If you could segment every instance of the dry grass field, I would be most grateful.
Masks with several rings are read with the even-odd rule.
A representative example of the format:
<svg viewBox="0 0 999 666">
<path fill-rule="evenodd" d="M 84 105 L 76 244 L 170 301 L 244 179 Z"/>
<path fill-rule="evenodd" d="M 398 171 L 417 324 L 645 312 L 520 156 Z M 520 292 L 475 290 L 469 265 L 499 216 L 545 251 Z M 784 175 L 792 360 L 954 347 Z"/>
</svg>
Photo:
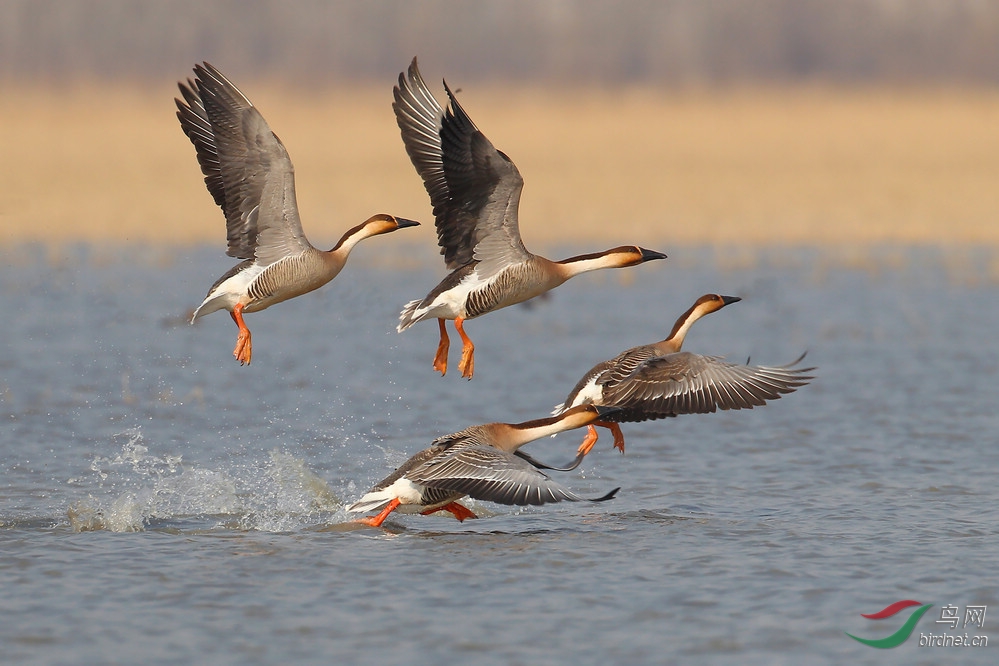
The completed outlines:
<svg viewBox="0 0 999 666">
<path fill-rule="evenodd" d="M 677 244 L 862 246 L 889 242 L 999 247 L 999 91 L 939 90 L 899 91 L 803 89 L 704 91 L 502 89 L 478 87 L 459 93 L 465 108 L 489 138 L 516 161 L 526 181 L 521 213 L 523 237 L 533 247 L 580 242 L 604 244 L 633 243 L 666 248 Z M 144 89 L 73 87 L 61 90 L 7 88 L 0 97 L 3 158 L 0 162 L 0 246 L 28 241 L 63 242 L 224 243 L 223 218 L 203 186 L 193 151 L 174 117 L 174 87 L 167 84 Z M 432 217 L 427 197 L 404 152 L 392 114 L 389 86 L 309 93 L 253 81 L 240 83 L 288 147 L 297 169 L 298 196 L 307 232 L 317 245 L 330 246 L 342 231 L 378 211 L 424 220 L 426 241 L 433 242 Z"/>
</svg>

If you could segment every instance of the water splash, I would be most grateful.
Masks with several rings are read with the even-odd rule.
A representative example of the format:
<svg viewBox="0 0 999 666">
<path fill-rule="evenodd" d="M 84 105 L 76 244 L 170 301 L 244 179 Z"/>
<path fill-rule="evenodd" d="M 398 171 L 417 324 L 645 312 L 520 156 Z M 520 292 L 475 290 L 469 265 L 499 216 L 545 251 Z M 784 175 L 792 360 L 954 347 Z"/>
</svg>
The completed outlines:
<svg viewBox="0 0 999 666">
<path fill-rule="evenodd" d="M 305 461 L 280 450 L 272 450 L 266 460 L 249 462 L 223 469 L 212 469 L 183 463 L 181 456 L 152 454 L 139 429 L 132 429 L 118 436 L 126 439 L 114 456 L 95 456 L 90 467 L 97 484 L 87 498 L 73 503 L 66 512 L 72 528 L 77 531 L 104 529 L 117 532 L 141 531 L 153 524 L 183 529 L 193 524 L 201 528 L 226 529 L 289 531 L 323 519 L 343 505 L 324 480 L 308 469 Z"/>
</svg>

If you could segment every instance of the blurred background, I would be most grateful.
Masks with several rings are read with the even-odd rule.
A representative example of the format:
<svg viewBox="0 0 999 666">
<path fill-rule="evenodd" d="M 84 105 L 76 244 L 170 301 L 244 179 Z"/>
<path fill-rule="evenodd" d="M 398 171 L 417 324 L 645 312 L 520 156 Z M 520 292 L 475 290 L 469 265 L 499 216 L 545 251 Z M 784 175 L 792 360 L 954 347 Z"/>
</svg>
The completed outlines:
<svg viewBox="0 0 999 666">
<path fill-rule="evenodd" d="M 278 0 L 165 0 L 157 3 L 134 0 L 6 0 L 0 4 L 2 71 L 9 81 L 128 80 L 134 82 L 174 79 L 197 58 L 225 62 L 235 76 L 272 78 L 311 86 L 389 80 L 414 53 L 446 65 L 449 75 L 472 81 L 670 85 L 700 83 L 790 82 L 996 84 L 999 80 L 999 5 L 988 0 L 631 0 L 611 3 L 592 0 L 488 0 L 470 3 L 447 0 L 303 0 L 291 3 Z"/>
<path fill-rule="evenodd" d="M 1 0 L 0 5 L 0 122 L 3 127 L 0 206 L 0 241 L 223 243 L 223 223 L 201 181 L 194 153 L 174 118 L 176 82 L 189 76 L 194 62 L 209 60 L 240 86 L 286 143 L 297 168 L 299 201 L 308 234 L 317 245 L 334 243 L 341 231 L 380 211 L 432 222 L 429 203 L 402 147 L 391 110 L 391 86 L 415 54 L 435 91 L 446 77 L 481 130 L 517 163 L 526 181 L 520 221 L 529 244 L 555 244 L 593 238 L 641 243 L 870 245 L 879 243 L 998 244 L 999 231 L 999 3 L 982 0 L 627 0 L 611 3 L 581 0 L 493 0 L 471 3 L 448 0 L 276 1 Z"/>
</svg>

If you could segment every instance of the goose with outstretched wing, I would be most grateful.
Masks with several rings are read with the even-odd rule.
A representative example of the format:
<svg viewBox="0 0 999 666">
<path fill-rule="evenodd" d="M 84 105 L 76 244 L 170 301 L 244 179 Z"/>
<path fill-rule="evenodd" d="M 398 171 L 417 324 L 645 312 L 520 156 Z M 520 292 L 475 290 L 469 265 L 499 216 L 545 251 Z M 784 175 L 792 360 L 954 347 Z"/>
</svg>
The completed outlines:
<svg viewBox="0 0 999 666">
<path fill-rule="evenodd" d="M 215 282 L 199 307 L 193 312 L 192 323 L 204 315 L 223 309 L 229 311 L 240 332 L 232 355 L 242 364 L 249 364 L 252 356 L 251 334 L 242 316 L 317 289 L 332 280 L 342 269 L 352 248 L 365 238 L 419 225 L 414 221 L 380 213 L 347 231 L 331 251 L 317 250 L 303 233 L 295 192 L 294 169 L 287 150 L 249 99 L 217 69 L 207 62 L 194 67 L 195 80 L 178 83 L 183 100 L 175 100 L 182 129 L 194 145 L 207 188 L 226 216 L 228 256 L 243 260 Z"/>
<path fill-rule="evenodd" d="M 348 512 L 380 511 L 376 516 L 359 519 L 358 522 L 378 528 L 393 511 L 428 514 L 446 510 L 461 521 L 478 516 L 458 501 L 465 496 L 506 505 L 536 505 L 564 501 L 581 501 L 585 499 L 551 479 L 542 469 L 566 471 L 579 464 L 582 454 L 568 468 L 556 468 L 539 462 L 518 449 L 526 443 L 570 429 L 582 427 L 611 413 L 612 409 L 587 405 L 565 411 L 561 415 L 516 424 L 494 423 L 475 426 L 437 439 L 428 448 L 417 453 L 348 508 Z M 588 501 L 603 501 L 614 497 L 618 488 L 605 495 Z"/>
<path fill-rule="evenodd" d="M 687 333 L 696 320 L 742 299 L 736 297 L 708 294 L 701 297 L 676 322 L 669 336 L 663 341 L 628 349 L 612 359 L 598 364 L 585 373 L 563 402 L 552 413 L 559 414 L 585 404 L 615 407 L 616 411 L 588 426 L 588 435 L 579 449 L 580 454 L 587 454 L 597 440 L 595 425 L 608 428 L 613 434 L 615 447 L 624 452 L 624 436 L 618 424 L 671 417 L 683 414 L 713 413 L 717 410 L 753 409 L 805 385 L 813 378 L 809 373 L 816 368 L 793 368 L 804 356 L 785 366 L 755 366 L 730 363 L 719 357 L 701 355 L 680 351 Z"/>
<path fill-rule="evenodd" d="M 401 312 L 398 328 L 399 333 L 425 319 L 438 319 L 440 340 L 433 365 L 442 375 L 446 374 L 449 340 L 444 321 L 451 319 L 464 345 L 458 370 L 470 380 L 474 371 L 474 346 L 464 329 L 464 321 L 543 294 L 579 274 L 599 269 L 632 266 L 656 259 L 664 259 L 667 255 L 635 246 L 624 246 L 554 262 L 527 250 L 519 235 L 518 212 L 523 180 L 514 162 L 491 143 L 469 118 L 445 82 L 444 86 L 449 102 L 444 110 L 426 86 L 414 59 L 407 72 L 401 73 L 394 91 L 394 111 L 408 155 L 422 179 L 433 206 L 438 240 L 449 274 L 424 298 L 410 301 Z"/>
</svg>

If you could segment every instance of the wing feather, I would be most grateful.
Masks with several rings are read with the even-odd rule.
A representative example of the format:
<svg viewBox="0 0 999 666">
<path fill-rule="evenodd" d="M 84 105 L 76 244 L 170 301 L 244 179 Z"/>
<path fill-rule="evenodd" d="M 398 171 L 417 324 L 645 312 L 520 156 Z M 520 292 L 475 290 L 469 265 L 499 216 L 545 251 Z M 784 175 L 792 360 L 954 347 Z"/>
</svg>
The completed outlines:
<svg viewBox="0 0 999 666">
<path fill-rule="evenodd" d="M 476 499 L 510 505 L 540 504 L 562 501 L 581 501 L 581 497 L 556 482 L 523 459 L 488 445 L 468 445 L 454 448 L 410 471 L 406 478 L 432 488 L 438 488 L 466 494 Z"/>
<path fill-rule="evenodd" d="M 754 366 L 729 363 L 719 357 L 703 356 L 686 352 L 679 352 L 645 359 L 626 374 L 619 368 L 606 371 L 607 379 L 603 382 L 602 404 L 621 407 L 622 411 L 609 418 L 614 421 L 635 421 L 694 413 L 709 413 L 719 410 L 750 409 L 794 391 L 813 378 L 808 374 L 813 368 Z"/>
<path fill-rule="evenodd" d="M 520 238 L 517 216 L 523 181 L 517 168 L 508 157 L 496 149 L 478 129 L 460 105 L 451 90 L 444 84 L 449 103 L 446 109 L 442 108 L 427 87 L 414 58 L 407 72 L 400 75 L 398 84 L 394 89 L 395 100 L 393 107 L 406 149 L 429 194 L 434 211 L 439 244 L 447 267 L 451 271 L 479 260 L 481 275 L 489 277 L 506 265 L 530 258 Z"/>
<path fill-rule="evenodd" d="M 195 67 L 196 80 L 179 85 L 184 101 L 176 100 L 181 126 L 195 146 L 208 189 L 225 214 L 227 226 L 228 255 L 242 259 L 255 259 L 264 265 L 311 247 L 302 230 L 295 193 L 294 168 L 286 149 L 248 98 L 218 70 L 207 62 Z"/>
</svg>

